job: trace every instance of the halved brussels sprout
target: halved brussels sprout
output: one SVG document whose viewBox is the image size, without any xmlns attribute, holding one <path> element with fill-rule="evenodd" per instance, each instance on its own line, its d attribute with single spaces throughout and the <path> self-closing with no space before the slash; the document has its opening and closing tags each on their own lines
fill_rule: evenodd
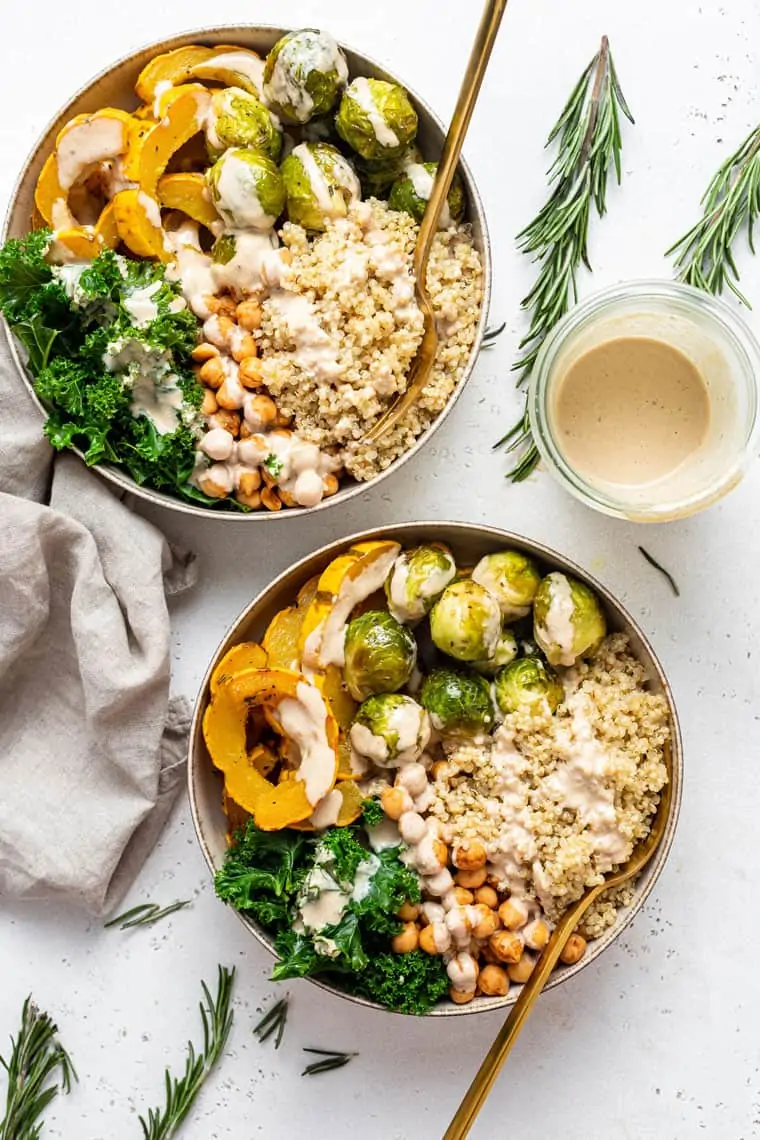
<svg viewBox="0 0 760 1140">
<path fill-rule="evenodd" d="M 492 728 L 495 718 L 489 683 L 477 674 L 444 668 L 433 670 L 423 684 L 420 701 L 429 714 L 433 728 L 444 737 L 466 737 L 486 733 Z"/>
<path fill-rule="evenodd" d="M 361 77 L 354 80 L 344 91 L 335 121 L 338 132 L 345 142 L 366 160 L 376 160 L 401 155 L 417 134 L 418 118 L 406 91 L 401 86 L 382 80 Z"/>
<path fill-rule="evenodd" d="M 206 177 L 210 196 L 223 220 L 231 229 L 250 229 L 263 231 L 270 230 L 285 207 L 285 190 L 279 170 L 271 158 L 262 152 L 240 147 L 228 149 L 207 172 Z"/>
<path fill-rule="evenodd" d="M 389 205 L 392 209 L 410 214 L 418 223 L 422 221 L 433 187 L 438 168 L 438 162 L 408 164 L 402 176 L 395 181 L 390 192 Z M 447 206 L 442 212 L 438 227 L 445 229 L 462 220 L 465 210 L 465 199 L 464 188 L 460 178 L 455 176 L 447 197 Z"/>
<path fill-rule="evenodd" d="M 366 160 L 357 155 L 355 166 L 361 182 L 363 192 L 365 197 L 387 198 L 394 182 L 402 176 L 407 166 L 423 162 L 423 157 L 417 145 L 412 145 L 397 156 L 384 157 L 376 160 Z"/>
<path fill-rule="evenodd" d="M 442 545 L 427 545 L 404 551 L 397 558 L 385 583 L 385 591 L 388 599 L 390 612 L 401 623 L 412 624 L 422 619 L 456 575 L 456 563 L 449 550 Z"/>
<path fill-rule="evenodd" d="M 597 597 L 587 586 L 576 579 L 555 571 L 542 580 L 534 599 L 534 637 L 551 665 L 571 666 L 580 658 L 593 655 L 606 633 L 606 620 Z"/>
<path fill-rule="evenodd" d="M 359 708 L 350 732 L 352 746 L 360 755 L 368 757 L 380 766 L 397 766 L 403 763 L 416 761 L 422 754 L 430 738 L 430 722 L 427 712 L 411 697 L 396 693 L 386 693 L 369 697 Z"/>
<path fill-rule="evenodd" d="M 493 684 L 494 697 L 499 708 L 505 715 L 516 711 L 521 708 L 535 709 L 546 707 L 552 714 L 564 698 L 563 686 L 554 672 L 537 657 L 527 657 L 512 662 L 497 672 Z"/>
<path fill-rule="evenodd" d="M 248 147 L 263 152 L 276 162 L 280 156 L 282 145 L 282 133 L 278 122 L 268 109 L 256 97 L 241 89 L 232 87 L 215 91 L 212 96 L 210 113 L 206 123 L 206 138 L 209 155 L 213 162 L 226 150 L 232 147 Z"/>
<path fill-rule="evenodd" d="M 450 584 L 432 608 L 430 615 L 430 628 L 433 641 L 442 652 L 459 660 L 472 662 L 491 658 L 495 652 L 502 626 L 502 620 L 498 602 L 484 587 L 468 578 L 463 578 Z"/>
<path fill-rule="evenodd" d="M 346 216 L 351 202 L 361 198 L 360 183 L 351 165 L 335 147 L 325 143 L 300 143 L 284 161 L 281 170 L 287 197 L 287 211 L 289 220 L 311 231 L 324 231 L 329 221 Z"/>
<path fill-rule="evenodd" d="M 276 43 L 268 55 L 265 63 L 263 95 L 268 105 L 287 123 L 302 124 L 315 117 L 328 113 L 334 106 L 348 79 L 348 64 L 336 41 L 327 33 L 314 29 L 305 29 L 287 34 Z"/>
<path fill-rule="evenodd" d="M 417 645 L 411 633 L 386 611 L 367 611 L 350 622 L 346 630 L 344 679 L 351 696 L 360 702 L 375 694 L 396 692 L 408 682 L 416 663 Z"/>
<path fill-rule="evenodd" d="M 504 619 L 508 621 L 516 620 L 528 614 L 541 581 L 541 575 L 533 560 L 517 551 L 506 550 L 484 556 L 473 569 L 472 578 L 492 594 L 498 602 Z"/>
<path fill-rule="evenodd" d="M 494 653 L 491 658 L 473 662 L 473 666 L 478 672 L 491 677 L 497 670 L 513 661 L 518 656 L 518 642 L 513 632 L 505 628 L 501 633 Z"/>
</svg>

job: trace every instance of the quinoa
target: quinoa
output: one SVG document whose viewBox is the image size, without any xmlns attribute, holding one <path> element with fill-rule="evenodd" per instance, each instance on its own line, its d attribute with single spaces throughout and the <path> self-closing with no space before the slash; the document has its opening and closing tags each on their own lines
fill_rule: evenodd
<svg viewBox="0 0 760 1140">
<path fill-rule="evenodd" d="M 419 228 L 411 216 L 390 209 L 383 201 L 353 202 L 346 218 L 332 221 L 325 233 L 310 241 L 302 227 L 287 223 L 280 234 L 292 257 L 281 287 L 291 295 L 283 305 L 282 294 L 264 300 L 260 345 L 263 381 L 281 412 L 290 417 L 298 434 L 336 457 L 348 473 L 361 482 L 372 478 L 403 454 L 444 409 L 466 366 L 474 342 L 483 296 L 483 266 L 468 225 L 453 226 L 436 235 L 429 263 L 427 281 L 440 342 L 431 376 L 415 407 L 374 446 L 364 446 L 361 439 L 407 385 L 408 372 L 423 337 L 423 318 L 414 298 L 413 254 Z"/>
<path fill-rule="evenodd" d="M 568 906 L 629 858 L 635 846 L 648 834 L 667 775 L 663 751 L 669 739 L 668 708 L 663 696 L 647 691 L 645 669 L 630 653 L 627 636 L 617 633 L 607 637 L 593 658 L 563 673 L 566 697 L 556 712 L 521 710 L 508 716 L 489 741 L 448 746 L 446 763 L 437 775 L 432 812 L 450 832 L 455 842 L 480 837 L 487 846 L 492 875 L 501 888 L 537 900 L 550 921 L 556 921 Z M 633 897 L 629 883 L 615 892 L 606 892 L 589 912 L 580 931 L 595 938 L 614 922 L 618 907 L 628 905 Z"/>
</svg>

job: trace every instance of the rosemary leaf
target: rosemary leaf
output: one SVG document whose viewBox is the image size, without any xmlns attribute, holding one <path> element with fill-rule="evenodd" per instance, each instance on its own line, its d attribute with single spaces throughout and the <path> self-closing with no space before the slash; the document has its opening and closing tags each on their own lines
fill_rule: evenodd
<svg viewBox="0 0 760 1140">
<path fill-rule="evenodd" d="M 487 327 L 483 336 L 481 352 L 491 349 L 498 338 L 504 331 L 506 327 L 506 322 L 495 328 L 491 327 Z"/>
<path fill-rule="evenodd" d="M 178 1079 L 167 1069 L 165 1073 L 165 1103 L 162 1109 L 149 1109 L 146 1117 L 140 1117 L 144 1140 L 171 1140 L 188 1114 L 204 1082 L 221 1056 L 227 1042 L 233 1019 L 230 1002 L 236 970 L 219 966 L 216 998 L 212 998 L 206 983 L 202 982 L 203 1001 L 199 1004 L 203 1030 L 203 1046 L 198 1054 L 192 1042 L 188 1043 L 184 1075 Z"/>
<path fill-rule="evenodd" d="M 46 1013 L 39 1011 L 29 995 L 23 1005 L 20 1028 L 16 1038 L 11 1037 L 11 1054 L 8 1061 L 0 1055 L 0 1063 L 7 1073 L 8 1085 L 4 1118 L 0 1122 L 0 1140 L 39 1140 L 42 1128 L 41 1117 L 60 1091 L 66 1094 L 70 1092 L 72 1083 L 78 1079 L 70 1057 L 57 1038 L 58 1030 L 56 1025 Z M 61 1083 L 51 1083 L 57 1075 Z"/>
<path fill-rule="evenodd" d="M 639 545 L 638 549 L 646 561 L 666 579 L 676 597 L 680 597 L 680 590 L 672 574 L 659 563 L 654 558 L 648 551 Z"/>
<path fill-rule="evenodd" d="M 279 1049 L 283 1036 L 287 1020 L 289 1003 L 289 995 L 282 998 L 267 1012 L 253 1029 L 253 1033 L 257 1036 L 260 1043 L 265 1042 L 271 1035 L 276 1034 L 274 1045 L 275 1049 Z"/>
<path fill-rule="evenodd" d="M 333 1054 L 320 1061 L 315 1062 L 305 1067 L 301 1074 L 303 1076 L 319 1075 L 319 1074 L 341 1068 L 348 1064 L 356 1054 Z"/>
<path fill-rule="evenodd" d="M 190 905 L 191 900 L 179 900 L 163 908 L 154 903 L 142 904 L 138 905 L 108 921 L 104 926 L 104 930 L 119 924 L 119 929 L 123 930 L 139 926 L 152 925 L 163 918 Z"/>
<path fill-rule="evenodd" d="M 519 346 L 520 355 L 514 365 L 518 389 L 528 381 L 545 338 L 578 299 L 577 273 L 581 266 L 591 269 L 587 244 L 592 205 L 600 218 L 605 214 L 609 173 L 612 168 L 619 183 L 621 178 L 621 113 L 633 124 L 633 118 L 622 92 L 606 35 L 599 50 L 583 72 L 547 140 L 547 146 L 557 142 L 558 151 L 548 171 L 551 194 L 535 218 L 517 235 L 518 247 L 539 264 L 537 279 L 520 306 L 531 315 L 528 331 Z M 517 452 L 516 462 L 507 475 L 516 483 L 530 476 L 538 461 L 527 411 L 494 447 L 507 446 L 508 453 Z"/>
</svg>

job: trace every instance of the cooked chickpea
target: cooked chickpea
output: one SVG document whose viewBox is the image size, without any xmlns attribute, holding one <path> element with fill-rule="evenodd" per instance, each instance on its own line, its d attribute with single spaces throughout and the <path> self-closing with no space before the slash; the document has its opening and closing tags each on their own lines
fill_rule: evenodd
<svg viewBox="0 0 760 1140">
<path fill-rule="evenodd" d="M 238 490 L 247 495 L 251 495 L 260 489 L 261 483 L 261 479 L 258 470 L 245 472 L 239 476 L 238 485 Z"/>
<path fill-rule="evenodd" d="M 419 932 L 419 937 L 418 941 L 419 949 L 430 955 L 436 955 L 442 952 L 438 948 L 435 932 L 435 928 L 440 924 L 437 923 L 430 923 Z"/>
<path fill-rule="evenodd" d="M 499 924 L 498 916 L 494 910 L 483 904 L 477 904 L 475 908 L 478 914 L 478 920 L 473 925 L 472 933 L 476 939 L 485 940 L 490 938 L 498 930 Z"/>
<path fill-rule="evenodd" d="M 440 867 L 445 868 L 448 863 L 448 856 L 449 854 L 447 846 L 438 836 L 432 840 L 432 852 L 437 860 Z"/>
<path fill-rule="evenodd" d="M 241 337 L 234 339 L 231 350 L 231 354 L 234 360 L 240 363 L 244 360 L 257 357 L 258 353 L 258 347 L 254 338 L 250 334 L 246 334 Z"/>
<path fill-rule="evenodd" d="M 397 911 L 397 916 L 402 920 L 406 922 L 415 921 L 419 918 L 421 909 L 419 904 L 414 904 L 408 901 Z"/>
<path fill-rule="evenodd" d="M 449 991 L 450 999 L 456 1004 L 466 1004 L 472 1001 L 476 995 L 476 990 L 464 991 L 452 987 Z"/>
<path fill-rule="evenodd" d="M 439 897 L 445 896 L 447 892 L 453 888 L 454 882 L 449 870 L 445 866 L 435 874 L 425 876 L 425 885 L 430 894 Z"/>
<path fill-rule="evenodd" d="M 215 428 L 220 427 L 229 432 L 235 437 L 239 436 L 241 422 L 241 418 L 238 412 L 225 409 L 220 409 L 209 418 L 209 428 Z"/>
<path fill-rule="evenodd" d="M 338 491 L 339 483 L 337 478 L 333 473 L 329 473 L 323 477 L 324 496 L 329 497 L 333 495 Z"/>
<path fill-rule="evenodd" d="M 284 506 L 289 507 L 293 507 L 298 505 L 293 494 L 282 487 L 278 488 L 278 493 Z"/>
<path fill-rule="evenodd" d="M 481 993 L 487 996 L 506 996 L 508 992 L 510 983 L 508 974 L 503 967 L 495 964 L 488 964 L 481 969 L 478 979 L 478 987 Z"/>
<path fill-rule="evenodd" d="M 257 388 L 261 386 L 262 382 L 263 372 L 261 362 L 258 357 L 250 355 L 240 361 L 239 378 L 241 383 L 248 388 Z"/>
<path fill-rule="evenodd" d="M 261 502 L 269 511 L 279 511 L 282 507 L 282 502 L 276 492 L 272 489 L 267 487 L 261 493 Z"/>
<path fill-rule="evenodd" d="M 501 965 L 500 961 L 494 953 L 488 942 L 486 942 L 482 947 L 480 952 L 483 959 L 486 963 Z"/>
<path fill-rule="evenodd" d="M 524 939 L 525 945 L 531 949 L 539 951 L 544 949 L 549 940 L 550 932 L 548 926 L 542 919 L 538 918 L 533 921 L 524 927 L 522 934 Z"/>
<path fill-rule="evenodd" d="M 399 820 L 399 831 L 404 842 L 411 846 L 416 846 L 423 839 L 427 832 L 427 824 L 421 815 L 415 811 L 405 811 Z"/>
<path fill-rule="evenodd" d="M 485 867 L 487 860 L 487 854 L 484 844 L 477 838 L 458 845 L 452 853 L 452 860 L 456 869 L 464 871 L 473 871 Z"/>
<path fill-rule="evenodd" d="M 271 398 L 262 394 L 245 397 L 244 408 L 245 421 L 253 428 L 258 428 L 271 425 L 276 415 L 276 407 Z"/>
<path fill-rule="evenodd" d="M 222 463 L 214 463 L 198 476 L 198 483 L 205 494 L 215 498 L 225 498 L 232 490 L 232 478 L 228 468 Z"/>
<path fill-rule="evenodd" d="M 238 304 L 236 310 L 236 316 L 239 326 L 249 332 L 253 332 L 260 327 L 262 318 L 262 311 L 260 306 L 256 301 L 248 300 Z"/>
<path fill-rule="evenodd" d="M 501 904 L 498 910 L 499 916 L 505 928 L 514 931 L 523 927 L 527 921 L 528 915 L 528 907 L 522 900 L 515 898 L 510 898 Z"/>
<path fill-rule="evenodd" d="M 446 967 L 448 975 L 453 985 L 467 992 L 476 985 L 479 973 L 479 965 L 475 958 L 467 951 L 461 951 L 449 960 Z"/>
<path fill-rule="evenodd" d="M 241 490 L 236 491 L 235 499 L 244 505 L 252 509 L 258 509 L 262 506 L 261 494 L 257 491 L 247 494 Z"/>
<path fill-rule="evenodd" d="M 486 869 L 483 867 L 477 870 L 468 871 L 462 870 L 458 871 L 456 878 L 457 884 L 468 889 L 473 890 L 483 886 L 486 880 Z"/>
<path fill-rule="evenodd" d="M 201 367 L 198 374 L 202 383 L 212 388 L 217 389 L 223 384 L 226 374 L 221 358 L 218 355 L 207 360 Z"/>
<path fill-rule="evenodd" d="M 241 389 L 233 380 L 232 384 L 227 377 L 217 390 L 216 395 L 217 400 L 220 407 L 230 410 L 237 410 L 241 407 L 243 400 L 241 396 Z"/>
<path fill-rule="evenodd" d="M 454 774 L 454 770 L 449 762 L 441 760 L 434 763 L 431 770 L 431 773 L 434 780 L 444 780 L 449 778 Z"/>
<path fill-rule="evenodd" d="M 219 348 L 208 342 L 202 342 L 195 347 L 191 352 L 191 356 L 193 360 L 199 363 L 203 363 L 211 359 L 220 355 Z"/>
<path fill-rule="evenodd" d="M 493 910 L 498 910 L 498 896 L 496 891 L 492 888 L 488 886 L 482 886 L 475 891 L 474 896 L 474 901 L 484 905 Z"/>
<path fill-rule="evenodd" d="M 452 893 L 456 905 L 461 906 L 466 906 L 474 904 L 474 896 L 472 892 L 460 886 L 454 886 Z"/>
<path fill-rule="evenodd" d="M 502 962 L 514 964 L 519 961 L 523 953 L 523 942 L 519 935 L 509 931 L 504 930 L 493 933 L 489 939 L 489 945 L 497 958 Z"/>
<path fill-rule="evenodd" d="M 412 810 L 413 804 L 408 792 L 405 789 L 396 787 L 385 787 L 382 792 L 380 798 L 382 808 L 388 818 L 398 821 L 405 812 Z"/>
<path fill-rule="evenodd" d="M 418 948 L 420 937 L 420 933 L 414 921 L 409 921 L 404 924 L 402 931 L 393 938 L 391 942 L 392 950 L 396 953 L 401 954 L 410 953 Z"/>
<path fill-rule="evenodd" d="M 408 763 L 403 766 L 396 775 L 395 782 L 397 786 L 404 787 L 414 798 L 427 789 L 428 785 L 427 774 L 423 766 L 418 763 Z"/>
<path fill-rule="evenodd" d="M 205 415 L 211 415 L 218 410 L 218 402 L 213 390 L 209 388 L 205 388 L 201 408 L 201 413 Z"/>
<path fill-rule="evenodd" d="M 226 296 L 217 296 L 210 294 L 203 296 L 203 302 L 207 310 L 212 314 L 223 314 L 228 316 L 235 311 L 235 304 L 231 297 Z"/>
<path fill-rule="evenodd" d="M 203 331 L 204 335 L 209 342 L 219 347 L 225 347 L 228 343 L 235 323 L 230 319 L 230 316 L 220 311 L 204 323 Z"/>
<path fill-rule="evenodd" d="M 572 933 L 560 955 L 560 961 L 568 965 L 573 965 L 579 961 L 583 956 L 587 947 L 587 940 L 577 933 Z"/>
<path fill-rule="evenodd" d="M 230 319 L 235 313 L 236 309 L 236 303 L 232 297 L 228 295 L 224 295 L 218 298 L 218 304 L 217 313 Z"/>
<path fill-rule="evenodd" d="M 524 984 L 530 977 L 536 962 L 535 957 L 528 952 L 525 952 L 517 963 L 510 964 L 507 968 L 507 972 L 511 981 L 517 984 Z"/>
</svg>

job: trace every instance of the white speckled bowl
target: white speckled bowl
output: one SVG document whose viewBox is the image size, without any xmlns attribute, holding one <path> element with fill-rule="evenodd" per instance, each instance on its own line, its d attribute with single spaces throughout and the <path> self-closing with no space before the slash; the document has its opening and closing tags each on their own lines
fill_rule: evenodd
<svg viewBox="0 0 760 1140">
<path fill-rule="evenodd" d="M 34 191 L 39 174 L 61 127 L 76 114 L 90 112 L 107 105 L 131 110 L 138 105 L 134 84 L 139 72 L 155 55 L 189 44 L 237 44 L 256 51 L 263 56 L 288 29 L 259 25 L 226 25 L 196 29 L 147 46 L 114 63 L 83 87 L 57 114 L 35 146 L 16 184 L 2 231 L 2 240 L 23 235 L 29 230 L 34 210 Z M 469 221 L 472 225 L 475 243 L 483 259 L 484 275 L 483 303 L 474 343 L 466 369 L 441 414 L 406 453 L 373 479 L 365 483 L 346 480 L 337 494 L 310 508 L 292 508 L 274 512 L 264 510 L 247 513 L 215 509 L 185 501 L 161 491 L 138 485 L 128 474 L 108 464 L 100 464 L 95 469 L 113 484 L 147 501 L 187 514 L 218 518 L 247 525 L 293 520 L 345 503 L 393 473 L 425 445 L 449 413 L 471 375 L 479 353 L 488 315 L 491 287 L 491 256 L 488 232 L 481 199 L 469 169 L 462 161 L 461 173 L 466 189 Z M 404 84 L 419 115 L 419 141 L 425 156 L 433 160 L 441 154 L 444 136 L 444 126 L 424 101 L 399 77 L 393 75 L 372 59 L 341 44 L 348 60 L 351 75 L 361 74 Z M 9 336 L 14 359 L 43 415 L 48 414 L 36 397 L 31 379 L 14 340 Z"/>
<path fill-rule="evenodd" d="M 404 523 L 356 534 L 324 546 L 282 573 L 250 603 L 238 618 L 219 647 L 205 675 L 195 707 L 189 747 L 188 784 L 193 821 L 202 851 L 212 874 L 221 867 L 227 847 L 225 817 L 221 807 L 222 778 L 211 762 L 203 740 L 202 721 L 208 702 L 208 682 L 218 662 L 231 647 L 240 642 L 261 639 L 270 621 L 278 611 L 292 603 L 300 587 L 322 570 L 335 556 L 356 542 L 394 537 L 406 547 L 437 540 L 448 544 L 460 565 L 473 565 L 481 556 L 507 547 L 525 552 L 546 568 L 564 571 L 587 583 L 602 600 L 610 629 L 624 632 L 629 636 L 633 652 L 646 668 L 651 690 L 664 694 L 670 710 L 672 784 L 667 825 L 660 846 L 635 885 L 633 904 L 621 911 L 615 924 L 599 939 L 590 943 L 586 954 L 576 965 L 557 968 L 548 983 L 548 989 L 567 981 L 596 960 L 631 921 L 644 904 L 664 866 L 672 844 L 680 807 L 683 766 L 681 736 L 676 709 L 666 676 L 643 632 L 612 594 L 585 571 L 551 549 L 514 534 L 484 526 L 455 523 Z M 465 1006 L 442 1001 L 428 1016 L 466 1015 L 512 1005 L 520 990 L 515 985 L 504 999 L 479 997 Z M 328 991 L 371 1008 L 385 1009 L 369 1000 L 345 993 L 336 985 L 320 979 L 308 979 Z M 251 919 L 239 913 L 242 922 L 263 946 L 274 953 L 271 937 Z"/>
</svg>

